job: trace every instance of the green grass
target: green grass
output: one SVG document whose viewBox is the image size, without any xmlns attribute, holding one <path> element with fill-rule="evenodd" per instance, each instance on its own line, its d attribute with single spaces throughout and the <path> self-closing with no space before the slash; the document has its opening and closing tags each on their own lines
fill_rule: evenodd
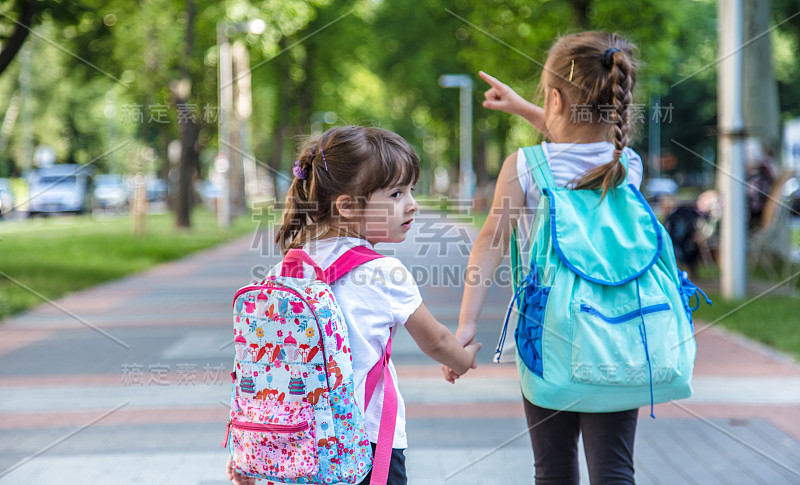
<svg viewBox="0 0 800 485">
<path fill-rule="evenodd" d="M 23 287 L 25 285 L 48 299 L 55 299 L 68 293 L 138 272 L 164 262 L 177 259 L 195 251 L 208 248 L 255 230 L 257 225 L 249 216 L 239 218 L 228 231 L 219 229 L 212 213 L 198 210 L 193 213 L 191 230 L 175 230 L 173 214 L 148 215 L 146 235 L 136 238 L 131 235 L 131 223 L 129 218 L 58 217 L 0 224 L 0 271 L 6 275 L 0 274 L 0 319 L 42 303 L 42 299 Z M 15 283 L 8 276 L 22 284 Z"/>
<path fill-rule="evenodd" d="M 709 296 L 713 301 L 713 306 L 709 306 L 703 303 L 698 311 L 694 313 L 694 318 L 709 323 L 718 322 L 717 324 L 791 355 L 800 360 L 800 298 L 788 296 L 768 296 L 745 305 L 746 300 L 742 301 L 724 301 L 719 294 L 709 292 Z"/>
</svg>

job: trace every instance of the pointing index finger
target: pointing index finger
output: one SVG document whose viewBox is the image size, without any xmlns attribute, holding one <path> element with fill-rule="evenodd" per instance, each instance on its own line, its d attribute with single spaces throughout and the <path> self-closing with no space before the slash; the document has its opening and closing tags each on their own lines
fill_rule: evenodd
<svg viewBox="0 0 800 485">
<path fill-rule="evenodd" d="M 492 76 L 488 74 L 483 71 L 479 71 L 479 76 L 485 81 L 492 86 L 496 88 L 498 88 L 504 86 L 504 84 Z"/>
</svg>

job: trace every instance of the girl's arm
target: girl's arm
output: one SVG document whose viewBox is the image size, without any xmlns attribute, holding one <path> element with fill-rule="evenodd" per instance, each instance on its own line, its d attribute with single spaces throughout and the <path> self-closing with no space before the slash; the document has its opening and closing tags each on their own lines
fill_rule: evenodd
<svg viewBox="0 0 800 485">
<path fill-rule="evenodd" d="M 520 96 L 510 87 L 482 71 L 478 74 L 492 87 L 485 92 L 486 99 L 483 103 L 483 107 L 521 116 L 533 126 L 547 137 L 550 138 L 545 125 L 544 114 L 544 109 L 529 102 Z"/>
<path fill-rule="evenodd" d="M 481 347 L 481 343 L 471 343 L 465 347 L 461 345 L 452 333 L 431 314 L 423 303 L 419 308 L 411 315 L 405 323 L 405 327 L 419 347 L 427 356 L 447 366 L 460 376 L 475 366 L 475 358 L 478 351 Z"/>
<path fill-rule="evenodd" d="M 517 153 L 512 153 L 504 162 L 497 180 L 494 197 L 491 210 L 474 244 L 470 254 L 464 291 L 462 299 L 457 337 L 462 344 L 470 343 L 475 339 L 477 322 L 487 294 L 494 273 L 504 256 L 521 210 L 525 205 L 525 196 L 519 181 L 517 171 Z"/>
</svg>

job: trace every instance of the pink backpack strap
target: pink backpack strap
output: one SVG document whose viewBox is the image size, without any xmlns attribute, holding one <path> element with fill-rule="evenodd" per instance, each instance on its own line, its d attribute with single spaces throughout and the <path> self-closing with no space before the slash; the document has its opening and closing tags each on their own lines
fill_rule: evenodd
<svg viewBox="0 0 800 485">
<path fill-rule="evenodd" d="M 332 264 L 326 270 L 322 270 L 304 250 L 300 249 L 290 249 L 284 257 L 281 272 L 281 276 L 287 277 L 302 278 L 304 274 L 303 267 L 304 263 L 313 267 L 315 271 L 317 279 L 321 280 L 330 285 L 358 266 L 374 259 L 382 258 L 382 255 L 365 246 L 357 246 L 350 249 L 343 254 Z"/>
<path fill-rule="evenodd" d="M 325 276 L 323 271 L 303 249 L 290 249 L 284 257 L 280 276 L 298 278 L 303 278 L 304 273 L 303 268 L 303 262 L 313 267 L 315 271 L 317 279 L 325 281 Z"/>
<path fill-rule="evenodd" d="M 375 251 L 365 246 L 357 246 L 348 250 L 324 271 L 325 276 L 324 281 L 330 285 L 358 266 L 372 260 L 384 257 Z"/>
<path fill-rule="evenodd" d="M 365 409 L 369 404 L 381 376 L 383 377 L 383 404 L 377 444 L 371 474 L 370 485 L 383 485 L 387 483 L 392 451 L 393 440 L 396 422 L 398 404 L 396 390 L 388 364 L 391 354 L 392 341 L 390 336 L 385 354 L 367 374 L 365 393 Z"/>
</svg>

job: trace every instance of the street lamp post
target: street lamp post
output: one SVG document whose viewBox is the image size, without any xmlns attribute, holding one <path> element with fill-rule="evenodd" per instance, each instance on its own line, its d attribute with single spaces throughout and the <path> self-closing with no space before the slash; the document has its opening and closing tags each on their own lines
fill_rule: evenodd
<svg viewBox="0 0 800 485">
<path fill-rule="evenodd" d="M 464 204 L 472 199 L 475 189 L 475 176 L 472 164 L 472 98 L 473 82 L 471 76 L 464 74 L 447 74 L 439 77 L 438 82 L 441 87 L 448 88 L 460 88 L 460 139 L 459 188 L 459 205 Z"/>
</svg>

